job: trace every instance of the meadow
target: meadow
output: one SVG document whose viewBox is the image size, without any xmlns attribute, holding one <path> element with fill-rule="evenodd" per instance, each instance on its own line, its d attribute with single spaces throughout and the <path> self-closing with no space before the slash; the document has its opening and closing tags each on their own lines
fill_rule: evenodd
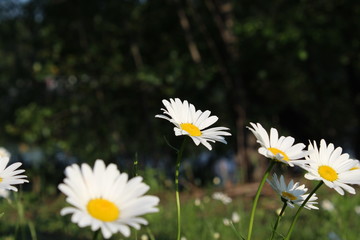
<svg viewBox="0 0 360 240">
<path fill-rule="evenodd" d="M 248 224 L 249 214 L 256 189 L 256 184 L 238 184 L 226 189 L 215 185 L 204 188 L 185 189 L 181 192 L 182 222 L 182 240 L 198 240 L 221 239 L 227 240 L 238 239 L 227 221 L 231 221 L 233 213 L 237 213 L 240 219 L 235 219 L 234 226 L 240 233 L 246 235 Z M 72 222 L 70 216 L 60 216 L 60 211 L 66 204 L 64 195 L 59 193 L 54 185 L 43 186 L 41 194 L 30 191 L 22 190 L 18 193 L 12 194 L 9 199 L 1 198 L 0 207 L 2 214 L 0 227 L 1 239 L 6 240 L 24 239 L 39 240 L 45 240 L 76 239 L 81 240 L 92 239 L 93 233 L 89 228 L 80 228 Z M 349 195 L 341 196 L 329 188 L 319 189 L 319 210 L 304 210 L 301 215 L 294 231 L 292 239 L 297 240 L 307 239 L 312 240 L 358 240 L 358 227 L 360 223 L 360 201 L 358 197 Z M 167 186 L 153 175 L 153 169 L 148 169 L 148 173 L 144 170 L 145 182 L 151 183 L 150 194 L 160 197 L 159 212 L 146 215 L 150 225 L 142 227 L 140 231 L 133 230 L 130 237 L 126 238 L 119 234 L 114 235 L 109 239 L 116 240 L 124 239 L 145 240 L 163 240 L 174 239 L 176 235 L 176 206 L 172 186 Z M 266 184 L 256 212 L 253 239 L 267 239 L 277 216 L 276 211 L 281 207 L 281 203 L 273 190 Z M 286 233 L 296 209 L 287 208 L 278 230 L 282 233 Z M 229 203 L 214 199 L 213 194 L 217 192 L 221 192 L 231 199 Z M 311 188 L 310 181 L 306 184 Z M 276 239 L 282 239 L 279 235 Z"/>
<path fill-rule="evenodd" d="M 322 1 L 138 0 L 76 0 L 0 0 L 0 98 L 0 190 L 11 190 L 9 197 L 0 198 L 0 240 L 98 240 L 102 239 L 167 240 L 246 240 L 282 239 L 289 240 L 357 240 L 359 233 L 360 198 L 354 193 L 360 190 L 360 89 L 360 30 L 360 5 L 358 0 Z M 225 164 L 232 186 L 213 180 Z M 295 166 L 306 171 L 285 170 Z M 197 174 L 207 181 L 196 181 Z"/>
</svg>

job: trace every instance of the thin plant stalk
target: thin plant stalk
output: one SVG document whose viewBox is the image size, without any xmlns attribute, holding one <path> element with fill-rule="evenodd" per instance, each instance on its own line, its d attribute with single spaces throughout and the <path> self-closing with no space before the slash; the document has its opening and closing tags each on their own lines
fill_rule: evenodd
<svg viewBox="0 0 360 240">
<path fill-rule="evenodd" d="M 212 236 L 213 236 L 215 232 L 214 229 L 214 228 L 210 222 L 209 222 L 207 217 L 204 217 L 202 220 L 205 224 L 209 231 Z M 202 203 L 200 203 L 199 208 L 201 210 L 201 214 L 204 215 L 205 211 L 204 206 Z"/>
<path fill-rule="evenodd" d="M 276 222 L 274 226 L 270 240 L 273 240 L 274 237 L 279 223 L 284 213 L 287 206 L 287 204 L 286 200 L 283 200 L 284 203 L 282 208 L 277 218 Z"/>
<path fill-rule="evenodd" d="M 300 211 L 302 210 L 313 194 L 322 186 L 323 182 L 324 181 L 320 181 L 319 183 L 308 196 L 302 204 L 298 209 L 294 217 L 287 234 L 285 238 L 285 240 L 289 240 L 291 236 L 293 230 L 296 222 L 299 216 Z"/>
<path fill-rule="evenodd" d="M 237 237 L 239 240 L 244 240 L 246 239 L 242 236 L 240 234 L 237 230 L 235 226 L 234 225 L 233 221 L 230 221 L 230 226 L 232 229 L 234 233 Z"/>
<path fill-rule="evenodd" d="M 181 236 L 181 213 L 179 187 L 179 173 L 182 156 L 184 149 L 186 141 L 186 138 L 184 138 L 183 142 L 180 149 L 177 153 L 176 169 L 175 176 L 176 197 L 177 213 L 177 240 L 180 240 Z"/>
<path fill-rule="evenodd" d="M 155 240 L 155 239 L 154 235 L 149 227 L 146 228 L 146 229 L 149 236 L 150 240 Z"/>
<path fill-rule="evenodd" d="M 20 185 L 20 189 L 18 193 L 17 195 L 16 193 L 16 207 L 19 219 L 19 221 L 15 230 L 15 233 L 16 239 L 21 239 L 23 240 L 26 239 L 25 232 L 25 220 L 24 207 L 22 201 L 22 189 Z M 20 238 L 19 237 L 19 230 L 20 232 Z"/>
<path fill-rule="evenodd" d="M 94 232 L 92 240 L 98 240 L 99 237 L 97 236 L 101 235 L 98 233 L 100 233 L 100 229 L 98 229 L 98 230 Z"/>
<path fill-rule="evenodd" d="M 138 154 L 136 151 L 135 156 L 135 158 L 133 164 L 133 174 L 134 176 L 138 176 Z"/>
<path fill-rule="evenodd" d="M 250 217 L 248 233 L 247 240 L 250 240 L 251 238 L 253 227 L 254 218 L 257 205 L 260 195 L 262 189 L 269 174 L 276 162 L 275 160 L 272 160 L 269 166 L 265 172 L 261 181 L 258 188 L 257 192 L 255 196 L 251 213 Z"/>
<path fill-rule="evenodd" d="M 134 176 L 138 176 L 138 156 L 137 151 L 135 154 L 135 158 L 133 164 L 133 174 Z M 134 231 L 134 239 L 137 240 L 138 238 L 137 234 L 137 230 L 135 228 Z"/>
<path fill-rule="evenodd" d="M 33 223 L 34 222 L 29 221 L 28 224 L 31 237 L 32 240 L 37 240 L 37 236 L 35 227 Z"/>
</svg>

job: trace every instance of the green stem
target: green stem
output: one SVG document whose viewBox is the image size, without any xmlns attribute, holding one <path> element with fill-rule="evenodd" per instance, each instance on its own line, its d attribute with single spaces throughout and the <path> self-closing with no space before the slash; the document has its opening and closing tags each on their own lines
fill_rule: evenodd
<svg viewBox="0 0 360 240">
<path fill-rule="evenodd" d="M 136 151 L 135 155 L 135 159 L 133 163 L 133 174 L 134 176 L 138 176 L 138 154 Z"/>
<path fill-rule="evenodd" d="M 247 240 L 250 240 L 251 238 L 255 213 L 257 205 L 260 195 L 262 189 L 269 174 L 276 162 L 275 160 L 272 160 L 261 181 L 259 186 L 254 200 L 252 209 L 250 217 L 248 233 Z"/>
<path fill-rule="evenodd" d="M 96 232 L 95 230 L 92 240 L 97 240 L 100 232 L 100 230 L 99 228 Z"/>
<path fill-rule="evenodd" d="M 36 230 L 34 224 L 30 221 L 29 220 L 28 224 L 31 237 L 32 240 L 37 240 Z"/>
<path fill-rule="evenodd" d="M 234 233 L 237 237 L 239 240 L 244 240 L 244 237 L 240 235 L 240 234 L 235 227 L 233 222 L 231 220 L 230 224 L 230 228 L 231 227 Z"/>
<path fill-rule="evenodd" d="M 148 226 L 146 229 L 148 233 L 150 240 L 155 240 L 155 238 L 150 228 Z"/>
<path fill-rule="evenodd" d="M 25 235 L 25 227 L 24 229 L 25 224 L 25 220 L 24 207 L 22 201 L 22 190 L 21 185 L 18 194 L 16 194 L 16 206 L 19 219 L 18 223 L 15 230 L 15 235 L 16 239 L 21 239 L 24 240 L 26 236 Z M 18 237 L 19 233 L 20 234 L 20 238 Z M 19 232 L 20 230 L 20 233 Z"/>
<path fill-rule="evenodd" d="M 278 225 L 283 214 L 287 206 L 287 204 L 286 200 L 285 200 L 282 208 L 279 215 L 278 216 L 276 222 L 274 226 L 270 240 L 272 240 L 274 238 Z"/>
<path fill-rule="evenodd" d="M 181 210 L 180 206 L 179 187 L 179 172 L 182 156 L 184 149 L 186 141 L 186 138 L 184 138 L 184 140 L 179 151 L 177 153 L 176 169 L 175 176 L 176 197 L 177 213 L 177 240 L 180 240 L 181 234 Z"/>
<path fill-rule="evenodd" d="M 308 196 L 299 208 L 296 213 L 291 224 L 291 225 L 285 238 L 285 240 L 289 240 L 291 236 L 293 230 L 296 222 L 299 216 L 300 211 L 302 210 L 313 194 L 320 188 L 323 183 L 323 181 L 321 181 L 313 190 Z"/>
</svg>

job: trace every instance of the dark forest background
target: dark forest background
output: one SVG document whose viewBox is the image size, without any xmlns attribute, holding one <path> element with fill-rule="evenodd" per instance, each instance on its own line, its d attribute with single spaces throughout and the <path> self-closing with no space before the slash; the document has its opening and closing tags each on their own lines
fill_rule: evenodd
<svg viewBox="0 0 360 240">
<path fill-rule="evenodd" d="M 10 150 L 14 157 L 40 171 L 47 168 L 50 179 L 60 166 L 73 162 L 94 162 L 97 157 L 109 162 L 119 162 L 129 169 L 134 159 L 138 158 L 141 166 L 160 168 L 167 162 L 173 162 L 176 154 L 165 144 L 164 135 L 174 146 L 180 142 L 179 138 L 174 136 L 171 123 L 153 117 L 161 112 L 161 100 L 178 97 L 194 104 L 197 109 L 210 110 L 219 117 L 218 125 L 229 127 L 233 136 L 227 139 L 229 145 L 215 144 L 212 153 L 216 156 L 228 156 L 242 172 L 241 181 L 251 181 L 257 162 L 251 160 L 250 149 L 254 141 L 245 127 L 251 122 L 260 122 L 265 128 L 276 127 L 282 135 L 292 135 L 300 142 L 324 139 L 342 147 L 355 158 L 360 156 L 360 2 L 356 0 L 318 1 L 302 0 L 287 1 L 281 0 L 268 1 L 186 0 L 0 0 L 0 144 Z M 207 148 L 189 146 L 187 154 L 195 159 Z"/>
</svg>

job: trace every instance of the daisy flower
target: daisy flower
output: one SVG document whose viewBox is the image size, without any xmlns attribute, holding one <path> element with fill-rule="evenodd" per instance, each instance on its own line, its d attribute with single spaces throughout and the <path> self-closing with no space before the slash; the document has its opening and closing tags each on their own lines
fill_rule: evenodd
<svg viewBox="0 0 360 240">
<path fill-rule="evenodd" d="M 306 147 L 304 144 L 300 143 L 294 145 L 295 139 L 290 136 L 286 137 L 282 136 L 279 138 L 278 132 L 275 128 L 271 128 L 270 133 L 270 137 L 260 123 L 254 124 L 255 123 L 250 123 L 252 127 L 247 127 L 255 136 L 258 143 L 262 146 L 258 150 L 258 152 L 268 158 L 274 159 L 274 160 L 282 162 L 291 166 L 292 168 L 295 164 L 300 166 L 303 162 L 301 159 L 305 157 L 308 153 L 302 149 Z"/>
<path fill-rule="evenodd" d="M 305 174 L 305 178 L 312 180 L 319 180 L 324 182 L 328 187 L 336 190 L 340 195 L 344 195 L 344 190 L 352 194 L 355 194 L 355 189 L 347 184 L 360 184 L 360 169 L 357 167 L 358 161 L 349 158 L 349 155 L 345 153 L 342 154 L 342 148 L 340 147 L 335 148 L 331 142 L 328 146 L 325 141 L 323 138 L 320 142 L 320 146 L 319 150 L 315 141 L 313 145 L 310 143 L 307 150 L 311 151 L 310 155 L 306 157 L 307 164 L 300 166 L 309 172 Z"/>
<path fill-rule="evenodd" d="M 4 152 L 1 148 L 0 153 L 0 189 L 4 189 L 9 190 L 18 191 L 18 189 L 12 185 L 22 184 L 28 182 L 28 180 L 24 179 L 28 177 L 25 175 L 18 175 L 24 172 L 26 171 L 22 169 L 17 169 L 23 164 L 19 162 L 14 163 L 7 167 L 7 163 L 8 165 L 10 158 L 10 154 L 5 150 Z"/>
<path fill-rule="evenodd" d="M 79 227 L 85 227 L 90 226 L 92 231 L 96 231 L 100 228 L 104 238 L 108 239 L 115 233 L 120 232 L 126 237 L 130 236 L 130 226 L 140 230 L 140 223 L 145 225 L 148 223 L 141 215 L 159 211 L 156 207 L 159 201 L 158 197 L 148 195 L 144 196 L 150 187 L 142 182 L 142 177 L 138 176 L 129 180 L 127 173 L 120 173 L 115 164 L 110 164 L 106 167 L 103 160 L 96 160 L 93 170 L 87 163 L 80 166 L 76 164 L 69 166 L 65 169 L 66 179 L 58 186 L 59 190 L 67 196 L 66 201 L 73 206 L 63 208 L 60 215 L 72 214 L 72 222 L 77 223 Z"/>
<path fill-rule="evenodd" d="M 355 163 L 354 167 L 349 170 L 355 170 L 360 169 L 360 161 L 356 159 L 354 159 Z"/>
<path fill-rule="evenodd" d="M 1 147 L 0 148 L 0 158 L 10 158 L 11 155 L 10 154 L 5 148 Z"/>
<path fill-rule="evenodd" d="M 297 182 L 294 184 L 293 180 L 290 181 L 288 185 L 285 183 L 283 175 L 281 175 L 279 179 L 275 172 L 272 179 L 270 180 L 266 180 L 275 191 L 280 195 L 282 200 L 286 202 L 290 207 L 294 208 L 294 204 L 301 206 L 302 204 L 308 196 L 308 194 L 304 194 L 309 190 L 304 186 L 306 185 L 301 185 Z M 315 201 L 318 199 L 315 194 L 313 194 L 305 205 L 304 207 L 310 210 L 313 209 L 317 209 L 319 208 L 313 205 L 318 203 Z"/>
<path fill-rule="evenodd" d="M 225 138 L 222 136 L 230 136 L 231 134 L 227 132 L 228 128 L 222 127 L 207 128 L 212 125 L 218 120 L 218 116 L 210 116 L 211 112 L 207 109 L 204 113 L 200 110 L 196 110 L 193 104 L 188 103 L 186 100 L 182 102 L 179 98 L 174 99 L 166 100 L 162 101 L 166 109 L 162 108 L 164 115 L 156 115 L 155 117 L 166 119 L 175 125 L 174 130 L 176 136 L 183 135 L 189 135 L 196 145 L 198 145 L 201 143 L 211 151 L 212 147 L 208 142 L 214 142 L 218 141 L 226 144 Z"/>
</svg>

